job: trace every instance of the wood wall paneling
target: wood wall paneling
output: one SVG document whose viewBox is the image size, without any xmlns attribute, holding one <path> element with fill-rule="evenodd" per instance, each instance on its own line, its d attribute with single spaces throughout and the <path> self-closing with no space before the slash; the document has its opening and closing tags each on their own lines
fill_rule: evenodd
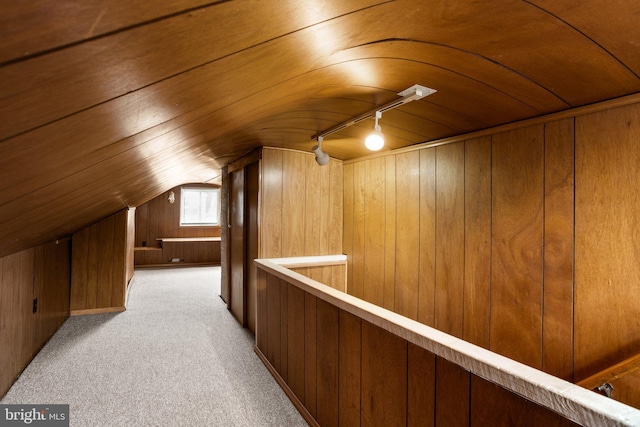
<svg viewBox="0 0 640 427">
<path fill-rule="evenodd" d="M 339 321 L 339 424 L 343 426 L 359 426 L 361 419 L 361 334 L 361 325 L 362 321 L 357 317 L 340 309 Z"/>
<path fill-rule="evenodd" d="M 339 358 L 339 308 L 317 298 L 317 322 L 316 326 L 317 352 L 317 399 L 316 404 L 317 408 L 316 419 L 321 426 L 337 426 L 339 422 L 338 414 L 339 402 L 339 372 L 338 368 Z"/>
<path fill-rule="evenodd" d="M 465 245 L 463 313 L 464 321 L 463 339 L 485 348 L 489 348 L 490 302 L 491 282 L 491 219 L 492 215 L 491 202 L 491 137 L 486 137 L 465 142 Z"/>
<path fill-rule="evenodd" d="M 220 296 L 225 303 L 230 303 L 229 299 L 231 282 L 230 278 L 229 229 L 229 204 L 230 200 L 229 189 L 230 185 L 229 180 L 228 166 L 224 166 L 222 170 L 221 202 L 220 219 L 220 223 L 221 249 L 220 253 L 221 273 L 221 292 Z M 264 350 L 262 354 L 266 354 Z"/>
<path fill-rule="evenodd" d="M 420 257 L 420 235 L 419 231 L 420 207 L 420 184 L 419 180 L 420 172 L 420 154 L 416 152 L 410 152 L 396 155 L 396 198 L 399 209 L 396 221 L 396 275 L 394 304 L 396 312 L 412 319 L 416 320 L 418 316 L 419 284 L 419 272 L 417 267 Z"/>
<path fill-rule="evenodd" d="M 267 332 L 268 330 L 267 339 L 266 353 L 265 355 L 273 367 L 280 373 L 281 368 L 281 359 L 280 355 L 281 347 L 281 332 L 280 328 L 281 322 L 280 318 L 281 314 L 280 297 L 280 280 L 272 275 L 267 275 L 267 282 L 266 290 L 267 298 Z"/>
<path fill-rule="evenodd" d="M 573 232 L 574 216 L 574 119 L 567 119 L 545 124 L 544 229 L 544 278 L 543 351 L 542 370 L 569 381 L 573 381 L 573 298 L 574 236 Z"/>
<path fill-rule="evenodd" d="M 283 224 L 287 224 L 282 229 L 282 252 L 288 256 L 304 256 L 306 236 L 305 225 L 306 208 L 305 185 L 306 179 L 305 174 L 306 168 L 305 168 L 307 157 L 312 157 L 305 154 L 289 151 L 284 151 L 282 155 L 283 157 L 282 168 L 283 185 L 282 190 L 283 194 L 282 199 Z"/>
<path fill-rule="evenodd" d="M 287 371 L 288 383 L 295 394 L 301 402 L 305 403 L 305 324 L 304 320 L 305 316 L 305 292 L 291 284 L 286 284 L 288 294 L 287 297 L 288 302 L 287 307 L 287 340 L 288 344 L 287 349 L 288 354 L 287 358 L 288 362 Z"/>
<path fill-rule="evenodd" d="M 398 211 L 396 197 L 396 160 L 395 156 L 391 155 L 385 157 L 385 223 L 384 234 L 380 232 L 379 237 L 384 238 L 385 258 L 383 292 L 383 307 L 393 311 L 395 310 L 395 285 L 396 263 L 396 219 Z M 346 216 L 347 209 L 351 209 L 352 205 L 345 197 L 344 207 Z M 345 253 L 350 254 L 351 252 L 345 247 Z M 352 165 L 345 165 L 344 168 L 350 167 Z M 401 214 L 403 209 L 400 209 Z"/>
<path fill-rule="evenodd" d="M 62 239 L 56 242 L 52 242 L 7 256 L 0 259 L 0 349 L 0 367 L 0 398 L 4 395 L 17 377 L 58 328 L 63 324 L 69 314 L 70 276 L 70 264 L 69 239 Z M 37 311 L 33 313 L 33 303 L 37 298 Z"/>
<path fill-rule="evenodd" d="M 420 151 L 420 217 L 419 236 L 420 240 L 419 247 L 419 289 L 418 302 L 419 306 L 418 321 L 434 327 L 436 323 L 436 235 L 436 220 L 437 216 L 436 205 L 436 149 L 425 149 Z M 404 212 L 403 206 L 398 206 L 398 212 Z M 396 243 L 402 245 L 402 240 Z"/>
<path fill-rule="evenodd" d="M 354 164 L 353 172 L 353 201 L 354 205 L 353 212 L 353 245 L 352 249 L 353 257 L 353 263 L 351 268 L 353 269 L 352 281 L 348 283 L 348 293 L 359 298 L 363 298 L 364 287 L 365 251 L 365 169 L 364 162 Z"/>
<path fill-rule="evenodd" d="M 412 427 L 433 427 L 435 424 L 435 414 L 436 356 L 426 350 L 411 343 L 408 343 L 408 366 L 407 417 L 407 426 Z"/>
<path fill-rule="evenodd" d="M 123 310 L 128 280 L 127 252 L 128 248 L 127 242 L 129 238 L 128 210 L 124 209 L 74 234 L 72 242 L 71 306 L 71 310 L 76 314 L 92 311 L 108 311 Z"/>
<path fill-rule="evenodd" d="M 362 321 L 362 367 L 361 424 L 366 426 L 370 425 L 405 426 L 407 417 L 407 341 L 400 338 L 366 321 Z"/>
<path fill-rule="evenodd" d="M 288 349 L 289 344 L 288 323 L 288 288 L 289 284 L 281 279 L 280 284 L 280 358 L 280 367 L 279 372 L 284 381 L 288 381 L 288 368 L 289 364 L 288 357 L 289 354 Z"/>
<path fill-rule="evenodd" d="M 640 153 L 637 148 L 640 137 L 640 103 L 632 106 L 604 111 L 576 118 L 575 127 L 576 139 L 575 204 L 575 380 L 579 381 L 603 369 L 640 352 L 640 321 L 638 302 L 640 271 L 637 267 L 640 261 L 640 200 L 636 195 L 640 182 Z"/>
<path fill-rule="evenodd" d="M 385 158 L 378 158 L 364 162 L 364 176 L 365 180 L 364 193 L 364 275 L 362 299 L 383 307 L 384 294 L 385 262 L 385 240 L 381 230 L 385 230 L 385 178 L 386 174 L 385 167 Z"/>
<path fill-rule="evenodd" d="M 435 298 L 435 328 L 460 338 L 463 336 L 463 327 L 465 252 L 465 205 L 464 201 L 465 169 L 465 147 L 463 142 L 436 147 L 436 175 L 437 185 L 436 198 L 437 202 L 436 213 L 436 275 Z"/>
<path fill-rule="evenodd" d="M 490 349 L 533 367 L 541 368 L 542 353 L 542 277 L 543 205 L 543 159 L 544 151 L 542 126 L 534 126 L 492 136 L 492 147 L 492 260 Z"/>
<path fill-rule="evenodd" d="M 344 165 L 343 172 L 343 206 L 343 250 L 347 257 L 347 292 L 353 295 L 352 286 L 354 279 L 354 258 L 355 254 L 353 250 L 354 222 L 354 164 Z"/>
<path fill-rule="evenodd" d="M 317 419 L 317 384 L 318 380 L 317 375 L 318 370 L 317 361 L 318 348 L 317 347 L 317 298 L 311 294 L 305 293 L 305 307 L 304 316 L 305 344 L 304 343 L 305 376 L 304 403 L 311 415 Z"/>
<path fill-rule="evenodd" d="M 470 417 L 470 398 L 471 374 L 459 366 L 440 357 L 436 357 L 435 368 L 436 398 L 435 409 L 435 424 L 439 426 L 468 426 Z"/>
<path fill-rule="evenodd" d="M 262 158 L 261 205 L 261 251 L 260 256 L 264 258 L 284 257 L 282 248 L 283 200 L 283 156 L 284 152 L 280 150 L 264 149 Z"/>
<path fill-rule="evenodd" d="M 247 267 L 246 299 L 247 309 L 247 326 L 251 331 L 255 332 L 256 324 L 256 302 L 257 270 L 252 260 L 259 258 L 259 174 L 260 176 L 259 162 L 255 161 L 245 166 L 246 176 L 246 237 Z"/>
</svg>

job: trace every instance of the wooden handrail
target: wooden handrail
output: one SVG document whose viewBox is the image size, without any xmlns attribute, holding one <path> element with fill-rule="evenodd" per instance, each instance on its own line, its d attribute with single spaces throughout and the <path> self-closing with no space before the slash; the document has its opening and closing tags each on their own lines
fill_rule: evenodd
<svg viewBox="0 0 640 427">
<path fill-rule="evenodd" d="M 579 386 L 462 340 L 403 316 L 336 290 L 284 267 L 284 259 L 259 259 L 254 261 L 258 268 L 322 300 L 451 362 L 474 374 L 502 387 L 581 425 L 640 426 L 640 410 L 605 397 Z M 287 259 L 286 265 L 291 265 L 291 259 Z"/>
<path fill-rule="evenodd" d="M 577 383 L 576 384 L 587 389 L 593 390 L 605 383 L 610 383 L 616 380 L 634 372 L 640 369 L 640 353 L 619 363 L 601 371 Z"/>
</svg>

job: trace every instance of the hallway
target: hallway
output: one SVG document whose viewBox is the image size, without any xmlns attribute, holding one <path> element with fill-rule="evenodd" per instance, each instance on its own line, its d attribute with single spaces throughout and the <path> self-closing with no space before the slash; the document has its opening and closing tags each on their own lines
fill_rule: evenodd
<svg viewBox="0 0 640 427">
<path fill-rule="evenodd" d="M 26 369 L 0 403 L 70 404 L 71 426 L 160 426 L 164 425 L 305 426 L 304 421 L 253 351 L 254 336 L 237 324 L 219 297 L 220 267 L 200 267 L 176 269 L 138 269 L 129 292 L 127 310 L 122 313 L 70 317 Z"/>
</svg>

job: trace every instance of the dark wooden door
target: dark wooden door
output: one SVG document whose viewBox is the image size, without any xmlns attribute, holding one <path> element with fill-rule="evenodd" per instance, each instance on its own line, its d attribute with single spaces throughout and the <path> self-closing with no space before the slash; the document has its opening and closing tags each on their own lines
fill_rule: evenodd
<svg viewBox="0 0 640 427">
<path fill-rule="evenodd" d="M 230 173 L 229 210 L 229 250 L 230 278 L 231 282 L 228 306 L 236 319 L 245 327 L 247 321 L 246 298 L 246 261 L 245 256 L 246 252 L 245 245 L 245 170 L 242 168 Z"/>
</svg>

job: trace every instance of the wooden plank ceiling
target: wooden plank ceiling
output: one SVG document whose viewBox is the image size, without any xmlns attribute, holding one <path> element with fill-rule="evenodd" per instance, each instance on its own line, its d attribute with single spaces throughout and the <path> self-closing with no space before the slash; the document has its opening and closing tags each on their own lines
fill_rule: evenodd
<svg viewBox="0 0 640 427">
<path fill-rule="evenodd" d="M 310 150 L 312 135 L 398 97 L 396 93 L 418 83 L 439 90 L 436 94 L 384 114 L 381 122 L 388 150 L 640 92 L 640 2 L 633 0 L 602 1 L 592 0 L 472 1 L 376 0 L 217 1 L 205 0 L 113 0 L 109 2 L 34 0 L 27 2 L 2 2 L 0 15 L 0 256 L 65 235 L 127 206 L 136 206 L 180 183 L 219 180 L 220 168 L 258 145 Z M 360 140 L 374 123 L 368 120 L 327 138 L 324 147 L 331 156 L 346 160 L 367 154 Z"/>
</svg>

